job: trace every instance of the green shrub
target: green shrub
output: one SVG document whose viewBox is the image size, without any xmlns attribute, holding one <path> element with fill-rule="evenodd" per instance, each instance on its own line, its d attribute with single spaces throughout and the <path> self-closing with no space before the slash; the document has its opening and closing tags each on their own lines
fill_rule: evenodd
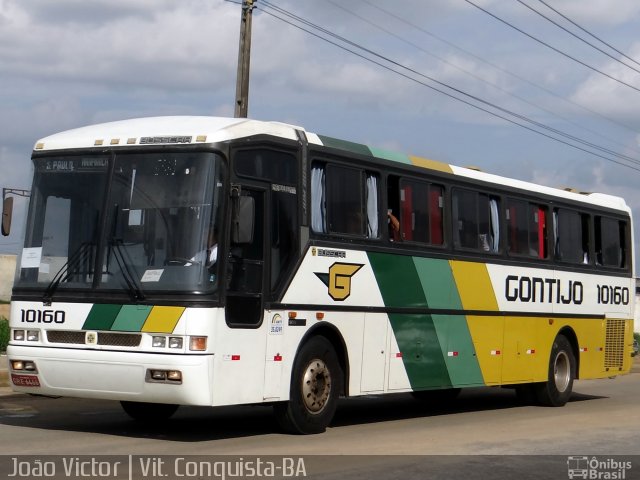
<svg viewBox="0 0 640 480">
<path fill-rule="evenodd" d="M 5 352 L 9 341 L 10 335 L 9 323 L 7 319 L 0 317 L 0 352 Z"/>
</svg>

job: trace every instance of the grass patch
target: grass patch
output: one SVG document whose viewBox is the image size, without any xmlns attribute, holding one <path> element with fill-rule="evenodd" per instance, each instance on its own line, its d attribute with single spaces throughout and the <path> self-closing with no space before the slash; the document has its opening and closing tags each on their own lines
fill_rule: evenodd
<svg viewBox="0 0 640 480">
<path fill-rule="evenodd" d="M 9 324 L 8 320 L 3 317 L 0 317 L 0 352 L 5 353 L 9 341 L 10 333 Z"/>
</svg>

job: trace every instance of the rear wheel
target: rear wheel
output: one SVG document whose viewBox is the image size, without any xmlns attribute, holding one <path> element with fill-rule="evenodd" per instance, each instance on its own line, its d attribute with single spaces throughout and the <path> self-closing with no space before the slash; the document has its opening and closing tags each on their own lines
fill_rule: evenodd
<svg viewBox="0 0 640 480">
<path fill-rule="evenodd" d="M 298 354 L 293 369 L 289 401 L 275 404 L 274 411 L 277 422 L 286 432 L 301 434 L 312 434 L 324 432 L 334 416 L 339 395 L 342 390 L 342 373 L 336 352 L 332 345 L 325 337 L 318 336 L 311 339 L 303 345 Z"/>
<path fill-rule="evenodd" d="M 573 383 L 576 375 L 576 362 L 571 345 L 565 336 L 559 334 L 554 341 L 551 352 L 549 365 L 548 378 L 547 382 L 535 385 L 536 400 L 541 404 L 548 406 L 561 406 L 565 405 L 571 396 Z"/>
<path fill-rule="evenodd" d="M 137 421 L 148 423 L 155 421 L 159 421 L 168 419 L 175 413 L 179 406 L 171 404 L 150 403 L 142 402 L 121 401 L 121 405 L 124 411 L 132 418 Z"/>
</svg>

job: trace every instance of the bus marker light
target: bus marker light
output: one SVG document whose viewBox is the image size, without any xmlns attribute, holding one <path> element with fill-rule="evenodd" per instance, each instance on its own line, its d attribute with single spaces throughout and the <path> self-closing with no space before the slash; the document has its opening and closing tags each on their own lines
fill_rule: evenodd
<svg viewBox="0 0 640 480">
<path fill-rule="evenodd" d="M 316 319 L 319 321 L 324 319 L 324 313 L 322 312 L 316 312 Z"/>
<path fill-rule="evenodd" d="M 152 339 L 152 346 L 158 348 L 164 348 L 166 345 L 166 337 L 162 336 L 153 336 Z"/>
<path fill-rule="evenodd" d="M 403 356 L 402 352 L 397 352 L 395 356 L 397 357 L 395 358 L 402 358 Z"/>
<path fill-rule="evenodd" d="M 120 139 L 118 138 L 112 138 L 110 142 L 110 145 L 118 145 L 120 143 Z"/>
<path fill-rule="evenodd" d="M 297 316 L 297 312 L 293 311 L 292 311 L 288 313 L 288 318 L 291 319 L 295 319 Z"/>
<path fill-rule="evenodd" d="M 170 337 L 169 340 L 169 348 L 178 349 L 182 349 L 183 347 L 183 338 L 179 337 Z"/>
<path fill-rule="evenodd" d="M 282 356 L 280 354 L 276 354 L 274 357 L 274 361 L 279 362 L 277 361 L 282 361 Z"/>
<path fill-rule="evenodd" d="M 190 338 L 189 349 L 192 351 L 202 351 L 206 350 L 207 346 L 207 337 L 205 336 L 193 336 L 191 337 Z"/>
<path fill-rule="evenodd" d="M 241 357 L 239 356 L 241 355 L 231 355 L 231 360 L 234 361 L 239 361 Z"/>
<path fill-rule="evenodd" d="M 23 341 L 25 338 L 25 330 L 14 330 L 13 336 L 14 340 L 19 341 Z"/>
<path fill-rule="evenodd" d="M 136 142 L 136 138 L 128 138 L 127 140 L 127 144 L 129 145 L 137 143 Z"/>
</svg>

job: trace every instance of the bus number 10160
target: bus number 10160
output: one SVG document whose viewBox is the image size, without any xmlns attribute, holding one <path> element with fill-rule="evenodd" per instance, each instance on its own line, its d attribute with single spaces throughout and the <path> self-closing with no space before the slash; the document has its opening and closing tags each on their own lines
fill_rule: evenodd
<svg viewBox="0 0 640 480">
<path fill-rule="evenodd" d="M 65 312 L 58 310 L 49 310 L 21 309 L 21 322 L 26 323 L 43 323 L 48 324 L 52 323 L 61 324 L 65 322 Z"/>
</svg>

